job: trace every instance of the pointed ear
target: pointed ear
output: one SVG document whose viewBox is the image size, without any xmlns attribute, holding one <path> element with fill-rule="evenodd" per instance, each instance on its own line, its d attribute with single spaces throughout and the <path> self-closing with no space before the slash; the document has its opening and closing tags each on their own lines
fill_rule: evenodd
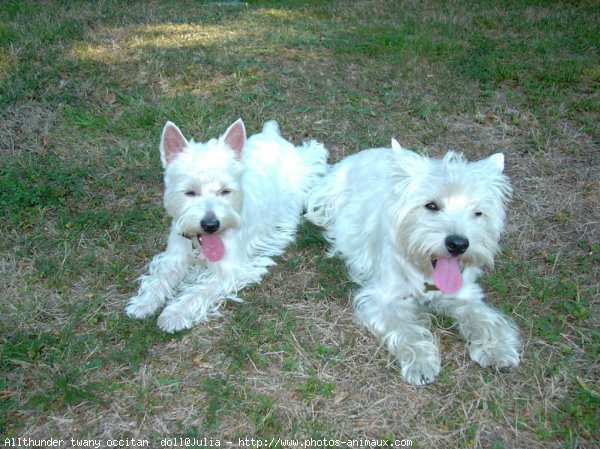
<svg viewBox="0 0 600 449">
<path fill-rule="evenodd" d="M 241 154 L 246 141 L 246 132 L 244 124 L 241 118 L 233 123 L 227 130 L 223 136 L 223 140 L 225 144 L 231 148 L 234 152 L 238 161 L 241 157 Z"/>
<path fill-rule="evenodd" d="M 394 151 L 400 151 L 405 150 L 395 138 L 392 138 L 391 141 L 391 146 Z"/>
<path fill-rule="evenodd" d="M 163 129 L 160 146 L 161 161 L 164 169 L 173 161 L 176 156 L 189 144 L 179 129 L 174 123 L 168 121 Z"/>
<path fill-rule="evenodd" d="M 504 169 L 504 155 L 501 153 L 496 153 L 481 161 L 483 163 L 484 163 L 489 167 L 496 169 L 499 173 L 502 173 Z"/>
</svg>

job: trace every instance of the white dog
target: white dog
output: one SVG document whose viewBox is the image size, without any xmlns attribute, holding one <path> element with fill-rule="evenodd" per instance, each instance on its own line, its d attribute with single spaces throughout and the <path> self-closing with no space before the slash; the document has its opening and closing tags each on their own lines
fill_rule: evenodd
<svg viewBox="0 0 600 449">
<path fill-rule="evenodd" d="M 288 244 L 293 241 L 309 189 L 326 171 L 327 150 L 319 143 L 311 141 L 298 148 L 282 138 L 276 122 L 266 122 L 261 133 L 246 140 L 245 128 L 241 119 L 231 125 L 222 137 L 203 143 L 186 140 L 177 126 L 168 121 L 164 128 L 160 145 L 161 162 L 165 170 L 164 206 L 172 222 L 166 251 L 154 257 L 149 267 L 149 274 L 141 277 L 139 293 L 129 301 L 126 312 L 131 317 L 142 318 L 152 314 L 170 300 L 158 318 L 158 327 L 167 332 L 174 332 L 204 321 L 219 313 L 219 307 L 225 299 L 239 300 L 235 294 L 246 285 L 260 280 L 274 262 L 271 257 L 280 255 Z"/>
<path fill-rule="evenodd" d="M 349 269 L 351 278 L 361 286 L 354 298 L 357 319 L 381 340 L 400 363 L 403 378 L 408 384 L 417 385 L 433 382 L 440 371 L 440 355 L 429 326 L 427 309 L 448 314 L 455 320 L 462 335 L 466 338 L 471 358 L 481 365 L 504 369 L 517 366 L 519 362 L 520 338 L 514 323 L 483 301 L 483 290 L 476 282 L 483 266 L 491 267 L 504 224 L 506 205 L 512 190 L 503 172 L 504 158 L 500 153 L 477 162 L 467 162 L 461 154 L 450 152 L 441 160 L 433 160 L 402 148 L 392 138 L 392 148 L 369 149 L 348 157 L 333 167 L 308 196 L 306 218 L 325 229 L 325 236 L 332 245 L 330 256 L 340 252 Z"/>
</svg>

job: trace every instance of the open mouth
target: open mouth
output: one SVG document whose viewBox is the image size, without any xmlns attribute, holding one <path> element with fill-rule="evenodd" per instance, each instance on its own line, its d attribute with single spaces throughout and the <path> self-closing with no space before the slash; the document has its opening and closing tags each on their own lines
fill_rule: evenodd
<svg viewBox="0 0 600 449">
<path fill-rule="evenodd" d="M 183 234 L 181 235 L 191 240 L 193 248 L 201 251 L 206 259 L 211 262 L 216 262 L 222 259 L 225 253 L 225 248 L 223 242 L 219 233 L 213 233 L 201 234 L 199 233 L 195 235 Z"/>
<path fill-rule="evenodd" d="M 461 289 L 463 284 L 463 280 L 458 261 L 458 257 L 449 256 L 451 257 L 444 257 L 433 259 L 431 260 L 433 268 L 432 279 L 435 286 L 441 291 L 445 293 L 454 293 Z"/>
</svg>

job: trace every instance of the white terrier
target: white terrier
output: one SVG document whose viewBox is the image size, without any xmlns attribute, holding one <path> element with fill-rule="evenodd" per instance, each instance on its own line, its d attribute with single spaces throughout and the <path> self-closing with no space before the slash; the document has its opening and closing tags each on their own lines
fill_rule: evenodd
<svg viewBox="0 0 600 449">
<path fill-rule="evenodd" d="M 500 153 L 477 162 L 467 162 L 461 154 L 449 152 L 443 160 L 433 160 L 403 148 L 392 138 L 392 148 L 369 149 L 348 157 L 335 165 L 308 196 L 306 218 L 325 229 L 325 236 L 332 245 L 330 256 L 340 252 L 349 269 L 351 278 L 361 286 L 354 298 L 357 319 L 381 340 L 400 363 L 403 378 L 408 384 L 419 385 L 433 382 L 440 371 L 440 355 L 433 336 L 428 328 L 429 320 L 424 308 L 447 314 L 456 320 L 460 332 L 467 339 L 470 357 L 481 365 L 505 369 L 519 365 L 520 335 L 512 321 L 483 302 L 484 293 L 476 281 L 485 265 L 491 268 L 505 220 L 505 207 L 512 190 L 503 172 L 504 158 Z"/>
<path fill-rule="evenodd" d="M 170 300 L 158 318 L 158 327 L 167 332 L 174 332 L 204 321 L 219 313 L 219 307 L 225 299 L 239 300 L 236 293 L 246 285 L 260 280 L 274 262 L 271 257 L 280 255 L 288 244 L 293 241 L 309 189 L 326 170 L 327 150 L 319 143 L 311 140 L 298 149 L 281 137 L 276 121 L 266 122 L 261 133 L 246 140 L 245 128 L 241 119 L 231 125 L 222 137 L 203 143 L 186 140 L 177 126 L 168 121 L 163 130 L 160 149 L 165 181 L 164 204 L 167 214 L 173 218 L 166 251 L 154 257 L 149 266 L 149 274 L 141 277 L 139 293 L 129 301 L 126 312 L 131 317 L 142 318 L 152 314 Z"/>
</svg>

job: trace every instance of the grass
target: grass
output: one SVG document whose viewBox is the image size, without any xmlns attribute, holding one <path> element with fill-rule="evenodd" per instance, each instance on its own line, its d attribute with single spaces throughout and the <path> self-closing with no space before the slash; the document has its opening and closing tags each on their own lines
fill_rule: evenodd
<svg viewBox="0 0 600 449">
<path fill-rule="evenodd" d="M 361 1 L 137 2 L 126 8 L 121 1 L 97 2 L 5 1 L 0 9 L 0 315 L 0 435 L 8 437 L 148 438 L 156 442 L 167 436 L 224 438 L 353 438 L 410 439 L 415 447 L 547 447 L 598 448 L 599 365 L 598 288 L 598 223 L 599 85 L 598 44 L 600 16 L 595 2 L 482 1 Z M 244 291 L 245 304 L 228 304 L 222 318 L 174 336 L 159 332 L 153 319 L 138 321 L 123 316 L 123 307 L 150 257 L 162 249 L 168 223 L 161 206 L 162 182 L 157 146 L 163 122 L 170 119 L 198 141 L 217 136 L 240 115 L 252 134 L 268 119 L 278 119 L 284 134 L 295 142 L 311 137 L 325 142 L 333 161 L 364 148 L 387 145 L 393 135 L 405 145 L 438 156 L 451 147 L 477 158 L 503 150 L 515 191 L 504 248 L 495 268 L 481 279 L 491 302 L 516 319 L 524 339 L 523 364 L 513 373 L 497 374 L 472 364 L 450 320 L 440 319 L 435 329 L 442 349 L 442 370 L 437 384 L 417 389 L 405 385 L 377 341 L 354 323 L 348 300 L 354 288 L 339 260 L 323 258 L 327 246 L 316 227 L 304 224 L 295 243 L 261 284 Z"/>
</svg>

